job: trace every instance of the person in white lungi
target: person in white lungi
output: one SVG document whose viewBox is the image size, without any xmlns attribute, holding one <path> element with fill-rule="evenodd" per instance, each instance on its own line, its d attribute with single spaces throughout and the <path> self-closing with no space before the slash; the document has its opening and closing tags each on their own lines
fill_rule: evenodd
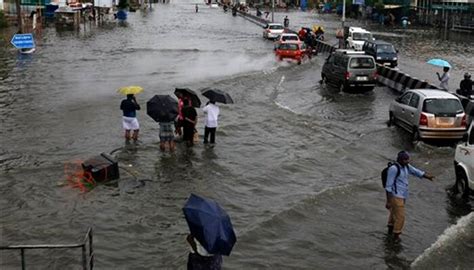
<svg viewBox="0 0 474 270">
<path fill-rule="evenodd" d="M 139 128 L 139 123 L 136 117 L 136 110 L 140 110 L 140 107 L 135 98 L 134 94 L 128 94 L 126 99 L 122 100 L 120 108 L 123 112 L 123 127 L 125 130 L 125 139 L 128 140 L 132 139 L 136 142 L 138 140 Z M 133 135 L 130 134 L 133 129 Z"/>
</svg>

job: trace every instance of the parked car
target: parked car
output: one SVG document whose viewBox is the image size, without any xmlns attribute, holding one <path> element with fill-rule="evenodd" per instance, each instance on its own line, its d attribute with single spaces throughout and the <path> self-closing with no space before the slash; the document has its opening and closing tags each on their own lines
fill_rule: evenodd
<svg viewBox="0 0 474 270">
<path fill-rule="evenodd" d="M 279 44 L 275 52 L 276 55 L 279 60 L 287 59 L 291 59 L 297 61 L 298 64 L 302 64 L 301 63 L 304 59 L 305 58 L 311 58 L 311 55 L 305 43 L 300 41 L 287 41 Z"/>
<path fill-rule="evenodd" d="M 381 40 L 370 40 L 365 42 L 362 49 L 365 53 L 374 57 L 377 63 L 384 65 L 387 65 L 393 68 L 398 65 L 398 58 L 397 51 L 392 44 Z"/>
<path fill-rule="evenodd" d="M 465 133 L 467 124 L 466 115 L 459 99 L 454 95 L 445 91 L 430 89 L 413 89 L 407 91 L 390 103 L 389 112 L 389 126 L 395 124 L 405 129 L 413 134 L 413 140 L 416 141 L 424 139 L 461 139 Z"/>
<path fill-rule="evenodd" d="M 346 48 L 351 49 L 357 50 L 361 51 L 365 41 L 375 40 L 374 39 L 372 35 L 369 31 L 368 31 L 362 28 L 358 27 L 349 27 L 348 32 L 346 36 Z"/>
<path fill-rule="evenodd" d="M 455 153 L 454 163 L 456 178 L 455 191 L 460 194 L 465 198 L 469 197 L 471 191 L 474 186 L 474 123 L 471 123 L 470 127 L 467 133 L 464 135 L 462 143 L 457 145 Z"/>
<path fill-rule="evenodd" d="M 359 52 L 351 50 L 337 50 L 329 56 L 323 66 L 321 76 L 323 82 L 335 84 L 341 91 L 345 91 L 353 89 L 358 90 L 373 90 L 376 84 L 377 71 L 374 58 L 369 55 L 365 55 L 364 52 Z"/>
<path fill-rule="evenodd" d="M 263 38 L 270 39 L 274 39 L 281 35 L 284 31 L 284 28 L 282 24 L 278 23 L 269 23 L 263 27 Z"/>
</svg>

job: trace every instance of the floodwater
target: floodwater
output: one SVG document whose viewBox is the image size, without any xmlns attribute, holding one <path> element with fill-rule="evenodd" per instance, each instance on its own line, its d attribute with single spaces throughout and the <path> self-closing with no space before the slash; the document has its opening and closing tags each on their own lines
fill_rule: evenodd
<svg viewBox="0 0 474 270">
<path fill-rule="evenodd" d="M 473 269 L 472 251 L 474 216 L 470 202 L 449 198 L 447 190 L 454 182 L 453 147 L 410 143 L 410 136 L 399 128 L 386 126 L 389 102 L 398 94 L 381 86 L 366 94 L 345 94 L 319 84 L 321 67 L 325 57 L 319 56 L 299 66 L 274 60 L 272 43 L 262 39 L 261 28 L 242 18 L 202 6 L 196 15 L 193 2 L 182 0 L 165 5 L 155 5 L 153 11 L 131 13 L 126 27 L 111 25 L 79 32 L 58 32 L 49 28 L 43 31 L 37 52 L 29 57 L 20 57 L 10 48 L 0 49 L 0 137 L 0 195 L 1 245 L 26 244 L 56 244 L 80 242 L 89 226 L 94 230 L 95 265 L 97 269 L 185 269 L 188 249 L 185 240 L 188 229 L 181 209 L 191 192 L 217 200 L 230 214 L 238 239 L 231 256 L 224 258 L 224 269 Z M 209 148 L 200 143 L 190 150 L 180 143 L 175 153 L 160 153 L 158 141 L 158 125 L 145 114 L 145 102 L 155 94 L 172 94 L 175 86 L 198 90 L 208 86 L 223 89 L 233 97 L 235 104 L 222 106 L 216 146 Z M 402 148 L 412 152 L 413 164 L 437 176 L 434 182 L 412 179 L 410 197 L 407 204 L 407 220 L 402 242 L 394 245 L 387 237 L 384 195 L 380 181 L 380 171 Z M 85 194 L 67 184 L 64 164 L 78 162 L 102 152 L 111 153 L 119 159 L 121 179 L 108 185 L 100 185 Z M 115 90 L 123 85 L 142 85 L 146 90 L 136 97 L 143 108 L 138 115 L 141 126 L 141 137 L 138 143 L 125 144 L 121 128 L 120 97 Z M 25 256 L 28 269 L 80 269 L 80 250 L 28 251 Z M 416 39 L 394 37 L 390 39 L 400 45 L 400 66 L 426 73 L 425 54 L 417 54 L 417 48 L 408 44 Z M 446 48 L 437 55 L 454 61 L 453 81 L 457 81 L 458 65 L 471 61 L 467 68 L 472 68 L 472 49 L 467 44 L 441 43 Z M 334 17 L 307 13 L 290 12 L 290 25 L 323 23 L 329 32 L 340 24 Z M 1 250 L 0 269 L 20 269 L 20 252 Z M 198 124 L 199 133 L 203 134 L 203 119 Z M 433 39 L 425 46 L 440 46 Z M 283 18 L 284 13 L 278 13 L 275 18 Z"/>
</svg>

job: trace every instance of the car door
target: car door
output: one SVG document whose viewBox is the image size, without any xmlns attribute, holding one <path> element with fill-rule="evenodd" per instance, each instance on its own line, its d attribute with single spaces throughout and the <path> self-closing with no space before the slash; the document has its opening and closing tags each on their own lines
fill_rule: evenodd
<svg viewBox="0 0 474 270">
<path fill-rule="evenodd" d="M 407 122 L 408 125 L 412 127 L 417 126 L 418 126 L 421 108 L 419 108 L 420 106 L 420 97 L 417 93 L 413 93 L 409 103 L 406 109 L 406 113 L 405 114 Z"/>
<path fill-rule="evenodd" d="M 396 103 L 394 107 L 393 114 L 394 116 L 399 122 L 402 127 L 407 128 L 407 115 L 406 117 L 408 106 L 409 108 L 409 103 L 413 94 L 412 92 L 408 92 L 397 98 Z"/>
<path fill-rule="evenodd" d="M 468 133 L 468 138 L 467 142 L 464 142 L 458 145 L 456 149 L 456 161 L 462 164 L 467 167 L 468 175 L 469 178 L 471 182 L 469 185 L 471 188 L 474 187 L 473 183 L 474 179 L 474 125 L 471 125 L 470 130 Z"/>
<path fill-rule="evenodd" d="M 328 80 L 328 81 L 333 82 L 334 80 L 335 64 L 336 66 L 335 59 L 338 57 L 334 54 L 333 54 L 328 58 L 327 62 L 328 61 L 325 67 L 326 67 L 325 74 Z"/>
</svg>

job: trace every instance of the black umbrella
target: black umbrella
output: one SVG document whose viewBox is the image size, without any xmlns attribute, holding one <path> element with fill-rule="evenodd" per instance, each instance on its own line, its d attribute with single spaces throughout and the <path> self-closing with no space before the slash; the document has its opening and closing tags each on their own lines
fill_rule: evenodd
<svg viewBox="0 0 474 270">
<path fill-rule="evenodd" d="M 146 103 L 147 107 L 147 114 L 153 119 L 157 122 L 169 122 L 174 121 L 178 114 L 178 104 L 176 100 L 169 95 L 155 95 Z"/>
<path fill-rule="evenodd" d="M 201 105 L 201 102 L 196 92 L 188 88 L 175 88 L 175 89 L 174 93 L 177 97 L 179 93 L 180 94 L 185 97 L 188 97 L 191 101 L 193 107 L 197 107 L 198 109 Z"/>
<path fill-rule="evenodd" d="M 231 97 L 228 93 L 223 92 L 222 90 L 216 89 L 203 89 L 201 92 L 203 96 L 207 97 L 209 100 L 226 104 L 229 104 L 234 103 Z"/>
</svg>

